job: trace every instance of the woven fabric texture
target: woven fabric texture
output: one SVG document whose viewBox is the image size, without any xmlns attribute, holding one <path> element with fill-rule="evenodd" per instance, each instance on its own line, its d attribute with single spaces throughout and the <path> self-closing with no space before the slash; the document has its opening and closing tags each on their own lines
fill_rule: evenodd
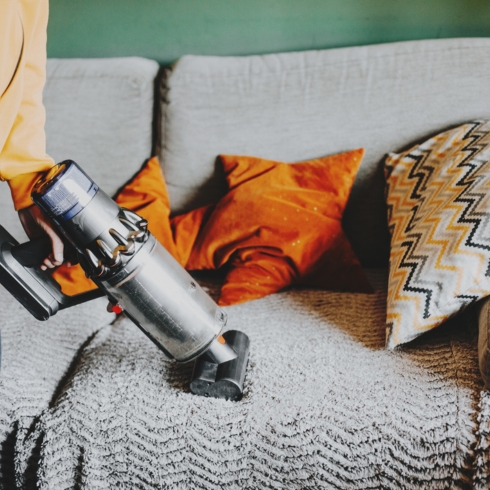
<svg viewBox="0 0 490 490">
<path fill-rule="evenodd" d="M 426 331 L 439 325 L 463 308 L 490 294 L 490 221 L 490 121 L 475 121 L 442 133 L 401 154 L 391 154 L 386 160 L 388 220 L 391 233 L 390 274 L 387 307 L 387 345 L 392 348 L 409 341 Z"/>
<path fill-rule="evenodd" d="M 51 406 L 55 406 L 58 398 L 64 389 L 78 354 L 102 326 L 110 324 L 115 316 L 106 312 L 106 301 L 101 299 L 59 312 L 47 322 L 37 321 L 1 286 L 0 297 L 2 352 L 2 365 L 0 376 L 0 488 L 7 490 L 19 488 L 16 484 L 15 472 L 17 453 L 22 447 L 22 442 L 31 432 L 38 417 Z"/>
<path fill-rule="evenodd" d="M 169 362 L 128 319 L 120 318 L 113 325 L 102 328 L 86 343 L 57 397 L 30 426 L 30 430 L 15 441 L 15 474 L 19 488 L 62 489 L 158 488 L 173 489 L 277 489 L 456 488 L 487 488 L 490 480 L 488 441 L 490 408 L 486 396 L 480 398 L 481 383 L 476 354 L 476 323 L 462 317 L 423 338 L 414 348 L 391 352 L 384 349 L 386 274 L 378 272 L 369 276 L 378 291 L 373 296 L 308 290 L 287 292 L 228 308 L 229 328 L 241 329 L 251 337 L 251 354 L 243 401 L 231 402 L 193 396 L 187 389 L 192 367 Z"/>
</svg>

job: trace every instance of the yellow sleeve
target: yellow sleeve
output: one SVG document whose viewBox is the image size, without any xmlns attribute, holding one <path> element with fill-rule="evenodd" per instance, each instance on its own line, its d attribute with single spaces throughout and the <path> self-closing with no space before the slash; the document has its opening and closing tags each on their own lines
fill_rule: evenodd
<svg viewBox="0 0 490 490">
<path fill-rule="evenodd" d="M 46 75 L 46 35 L 48 16 L 48 0 L 15 0 L 15 5 L 22 29 L 22 39 L 21 54 L 16 65 L 16 70 L 5 92 L 0 97 L 0 180 L 8 180 L 16 210 L 31 206 L 30 192 L 40 173 L 46 171 L 54 165 L 54 161 L 46 154 L 45 121 L 45 111 L 42 101 L 42 96 Z M 18 56 L 14 45 L 11 56 Z M 12 0 L 5 0 L 11 4 Z"/>
</svg>

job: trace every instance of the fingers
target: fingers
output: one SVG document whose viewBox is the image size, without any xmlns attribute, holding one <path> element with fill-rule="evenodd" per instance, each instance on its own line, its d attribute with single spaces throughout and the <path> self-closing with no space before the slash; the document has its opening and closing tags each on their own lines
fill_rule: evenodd
<svg viewBox="0 0 490 490">
<path fill-rule="evenodd" d="M 27 234 L 31 238 L 40 237 L 43 233 L 47 234 L 51 241 L 52 249 L 52 254 L 45 258 L 45 259 L 40 267 L 43 270 L 49 269 L 62 265 L 64 257 L 64 244 L 63 242 L 54 229 L 52 224 L 40 209 L 35 206 L 30 207 L 19 211 L 19 217 Z"/>
<path fill-rule="evenodd" d="M 56 267 L 55 263 L 53 261 L 55 260 L 51 257 L 53 256 L 51 255 L 44 259 L 44 260 L 40 267 L 41 267 L 42 270 L 46 270 L 48 268 L 52 268 Z"/>
<path fill-rule="evenodd" d="M 48 236 L 50 238 L 52 246 L 52 252 L 49 256 L 45 258 L 41 267 L 42 270 L 51 269 L 62 265 L 63 261 L 63 255 L 64 245 L 62 241 L 53 229 L 45 222 L 38 222 L 40 226 Z"/>
<path fill-rule="evenodd" d="M 62 265 L 63 261 L 63 256 L 64 246 L 63 242 L 55 232 L 52 228 L 44 227 L 43 228 L 51 240 L 53 253 L 49 257 L 45 259 L 44 264 L 51 268 L 53 267 Z M 51 266 L 47 263 L 48 262 L 52 264 Z"/>
</svg>

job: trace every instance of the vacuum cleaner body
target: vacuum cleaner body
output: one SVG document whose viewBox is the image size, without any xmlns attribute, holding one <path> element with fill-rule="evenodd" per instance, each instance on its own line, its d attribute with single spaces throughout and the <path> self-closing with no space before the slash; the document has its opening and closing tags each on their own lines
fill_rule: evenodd
<svg viewBox="0 0 490 490">
<path fill-rule="evenodd" d="M 147 221 L 135 213 L 120 207 L 95 184 L 74 161 L 65 161 L 48 171 L 35 186 L 32 195 L 34 203 L 50 217 L 57 229 L 76 250 L 78 259 L 87 276 L 93 280 L 99 289 L 71 297 L 64 295 L 55 281 L 38 267 L 50 249 L 49 242 L 30 242 L 20 245 L 0 226 L 0 281 L 37 319 L 44 320 L 60 310 L 105 294 L 118 311 L 122 311 L 171 359 L 182 363 L 198 358 L 191 383 L 191 390 L 198 394 L 230 399 L 239 399 L 243 392 L 243 384 L 249 352 L 249 340 L 244 333 L 226 334 L 228 341 L 220 334 L 227 321 L 226 315 L 187 272 L 155 238 L 149 231 Z"/>
</svg>

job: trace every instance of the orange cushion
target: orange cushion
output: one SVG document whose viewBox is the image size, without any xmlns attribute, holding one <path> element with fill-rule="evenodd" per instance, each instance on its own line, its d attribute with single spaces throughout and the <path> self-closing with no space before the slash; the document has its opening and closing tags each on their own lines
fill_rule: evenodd
<svg viewBox="0 0 490 490">
<path fill-rule="evenodd" d="M 194 223 L 193 230 L 200 229 L 185 268 L 191 270 L 216 269 L 226 265 L 230 267 L 221 291 L 219 305 L 230 305 L 262 297 L 294 284 L 346 291 L 359 292 L 372 291 L 369 283 L 342 229 L 341 220 L 364 150 L 359 149 L 340 154 L 293 164 L 289 164 L 252 157 L 222 155 L 220 159 L 224 168 L 229 190 L 214 209 L 207 207 L 200 213 L 192 212 L 173 221 L 174 233 L 179 234 L 179 221 L 187 219 Z"/>
<path fill-rule="evenodd" d="M 115 200 L 120 206 L 127 208 L 137 213 L 149 221 L 149 229 L 158 240 L 179 260 L 179 255 L 174 243 L 169 221 L 170 207 L 166 186 L 158 159 L 154 157 L 147 161 L 143 167 L 130 182 L 128 182 L 118 194 Z M 65 294 L 71 295 L 96 288 L 95 284 L 86 277 L 82 268 L 78 265 L 69 268 L 64 264 L 53 273 L 54 279 L 60 284 Z"/>
</svg>

